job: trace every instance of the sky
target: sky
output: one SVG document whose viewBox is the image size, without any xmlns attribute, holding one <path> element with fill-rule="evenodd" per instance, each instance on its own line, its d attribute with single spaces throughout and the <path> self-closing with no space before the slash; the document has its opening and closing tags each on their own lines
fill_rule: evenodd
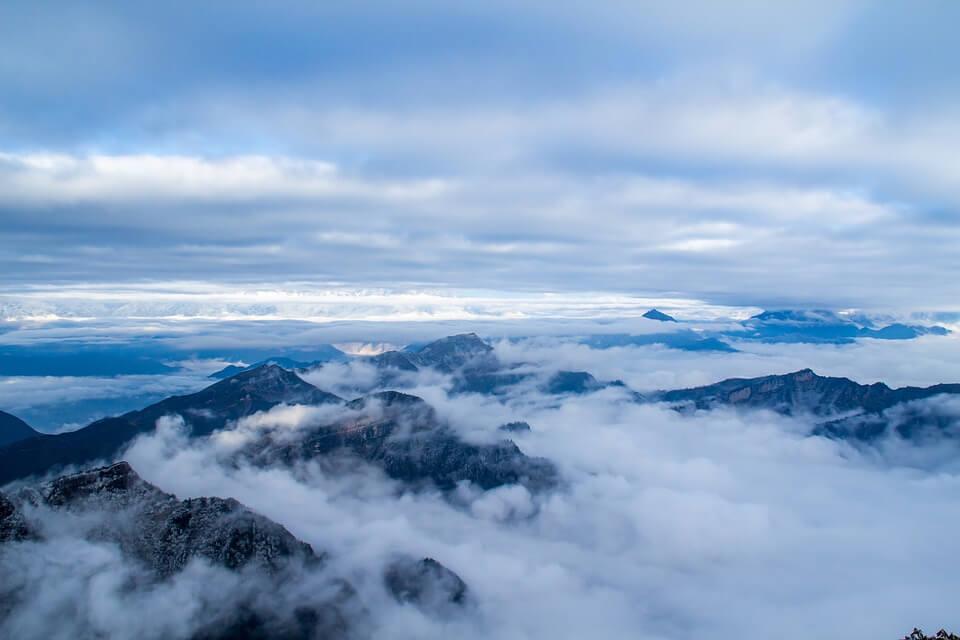
<svg viewBox="0 0 960 640">
<path fill-rule="evenodd" d="M 551 294 L 567 300 L 672 299 L 739 308 L 791 306 L 957 311 L 960 173 L 954 154 L 960 143 L 960 45 L 954 37 L 960 6 L 950 1 L 664 2 L 371 2 L 39 3 L 13 1 L 0 6 L 0 301 L 8 317 L 17 305 L 67 300 L 74 308 L 95 299 L 122 305 L 134 296 L 200 308 L 206 300 L 254 294 L 270 301 L 296 295 L 430 295 L 481 310 Z M 435 318 L 436 303 L 424 302 L 413 309 Z M 391 315 L 390 304 L 371 316 Z"/>
<path fill-rule="evenodd" d="M 501 360 L 547 374 L 582 370 L 645 392 L 800 370 L 898 386 L 960 381 L 960 162 L 960 4 L 951 0 L 766 0 L 443 2 L 437 0 L 130 3 L 5 0 L 0 12 L 0 348 L 33 361 L 94 353 L 149 354 L 161 370 L 0 376 L 0 405 L 50 434 L 206 387 L 209 373 L 243 358 L 335 344 L 352 353 L 372 353 L 468 330 L 489 339 Z M 526 454 L 550 458 L 565 480 L 558 490 L 535 496 L 519 485 L 458 493 L 456 504 L 434 491 L 408 492 L 367 466 L 332 475 L 317 465 L 259 468 L 234 464 L 220 439 L 188 441 L 185 420 L 167 416 L 123 453 L 145 479 L 180 497 L 233 496 L 330 556 L 368 604 L 381 637 L 614 638 L 899 638 L 914 626 L 960 628 L 953 582 L 960 565 L 956 534 L 960 403 L 942 396 L 913 407 L 950 418 L 940 437 L 912 444 L 889 432 L 873 448 L 809 435 L 808 417 L 716 410 L 685 416 L 658 404 L 635 404 L 617 387 L 561 401 L 523 383 L 503 397 L 450 394 L 450 378 L 422 371 L 406 382 L 466 439 L 491 440 L 505 421 L 528 420 L 533 431 L 513 436 Z M 171 637 L 198 600 L 229 598 L 237 581 L 199 565 L 156 589 L 126 589 L 140 574 L 114 547 L 79 537 L 76 518 L 45 514 L 51 538 L 22 554 L 0 554 L 1 587 L 23 599 L 0 624 L 14 637 Z M 594 349 L 574 336 L 722 329 L 765 308 L 862 310 L 882 319 L 941 323 L 953 333 L 902 341 L 863 339 L 847 344 L 737 342 L 734 352 L 689 352 L 653 344 Z M 394 552 L 434 556 L 467 580 L 475 605 L 453 620 L 435 619 L 390 601 L 382 587 L 382 562 Z M 375 372 L 356 360 L 305 372 L 307 381 L 348 398 L 368 392 Z M 307 429 L 311 408 L 283 406 L 242 420 L 231 433 L 252 437 Z M 677 326 L 640 318 L 654 306 L 682 320 Z"/>
</svg>

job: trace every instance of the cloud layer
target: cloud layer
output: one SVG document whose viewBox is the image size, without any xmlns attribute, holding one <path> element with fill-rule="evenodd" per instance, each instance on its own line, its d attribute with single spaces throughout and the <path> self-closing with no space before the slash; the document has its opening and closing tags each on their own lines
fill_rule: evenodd
<svg viewBox="0 0 960 640">
<path fill-rule="evenodd" d="M 326 472 L 312 465 L 293 469 L 259 469 L 220 463 L 233 444 L 226 438 L 190 445 L 171 424 L 134 445 L 125 455 L 146 479 L 183 498 L 202 495 L 232 496 L 289 528 L 294 534 L 333 553 L 336 570 L 352 577 L 374 618 L 375 637 L 441 637 L 578 638 L 589 632 L 609 637 L 670 638 L 710 635 L 721 637 L 777 634 L 785 638 L 893 637 L 915 626 L 957 625 L 949 584 L 959 549 L 948 524 L 960 517 L 954 502 L 958 479 L 951 467 L 901 467 L 882 455 L 865 456 L 839 443 L 804 436 L 804 422 L 765 414 L 710 413 L 686 418 L 661 407 L 632 405 L 610 391 L 568 400 L 560 406 L 531 392 L 504 407 L 491 399 L 449 399 L 438 389 L 431 396 L 445 416 L 461 412 L 492 428 L 510 412 L 529 420 L 535 431 L 517 438 L 524 451 L 556 460 L 566 479 L 565 489 L 538 497 L 517 486 L 482 493 L 463 491 L 454 503 L 432 492 L 397 495 L 399 487 L 372 470 Z M 378 574 L 384 560 L 398 552 L 434 556 L 466 579 L 477 607 L 440 621 L 387 600 Z M 271 424 L 291 438 L 309 412 L 280 408 L 243 426 L 250 434 Z"/>
<path fill-rule="evenodd" d="M 276 13 L 213 3 L 186 16 L 180 8 L 60 8 L 65 18 L 54 21 L 32 5 L 13 3 L 3 9 L 0 129 L 8 143 L 0 152 L 0 212 L 4 225 L 0 262 L 12 285 L 96 283 L 117 288 L 133 283 L 202 280 L 208 284 L 308 282 L 330 286 L 637 293 L 741 304 L 792 303 L 951 309 L 960 180 L 951 158 L 958 141 L 953 38 L 944 28 L 955 8 L 878 6 L 853 0 L 839 3 L 674 7 L 659 3 L 614 3 L 600 12 L 577 3 L 561 8 L 537 1 L 521 8 L 492 3 L 470 10 L 414 1 L 403 7 L 323 8 L 295 1 Z M 65 34 L 60 24 L 85 25 Z"/>
<path fill-rule="evenodd" d="M 528 420 L 534 430 L 512 435 L 526 454 L 555 461 L 564 479 L 560 488 L 539 495 L 515 485 L 484 492 L 464 485 L 451 496 L 432 491 L 411 492 L 370 466 L 252 467 L 230 458 L 240 443 L 259 437 L 289 438 L 337 408 L 280 406 L 242 421 L 235 430 L 202 442 L 185 439 L 182 420 L 164 418 L 156 434 L 139 439 L 124 455 L 145 479 L 182 498 L 210 495 L 232 497 L 288 528 L 293 534 L 332 555 L 331 571 L 349 578 L 370 613 L 374 638 L 580 638 L 586 634 L 653 639 L 771 635 L 788 638 L 896 637 L 914 627 L 958 626 L 950 585 L 960 551 L 951 530 L 960 517 L 955 498 L 959 475 L 956 442 L 934 439 L 913 444 L 891 437 L 868 449 L 807 435 L 811 426 L 803 418 L 719 410 L 684 416 L 659 405 L 634 405 L 618 387 L 562 400 L 542 394 L 534 384 L 520 385 L 504 396 L 448 395 L 449 379 L 435 373 L 412 375 L 406 382 L 469 440 L 499 439 L 498 425 L 511 420 Z M 854 345 L 791 345 L 707 356 L 647 347 L 596 350 L 554 338 L 498 342 L 497 356 L 536 372 L 586 368 L 602 379 L 621 377 L 640 389 L 707 382 L 731 375 L 753 375 L 791 369 L 800 361 L 825 373 L 872 381 L 879 370 L 891 384 L 925 384 L 956 379 L 956 337 L 931 336 L 908 342 L 863 341 Z M 42 611 L 60 611 L 64 602 L 83 602 L 77 629 L 137 630 L 145 637 L 179 632 L 171 626 L 150 626 L 120 614 L 134 603 L 151 611 L 167 611 L 216 580 L 233 589 L 230 578 L 198 566 L 161 589 L 133 596 L 116 587 L 137 572 L 107 545 L 79 545 L 64 528 L 63 535 L 27 554 L 2 560 L 29 593 L 56 577 L 57 591 L 45 591 L 41 606 L 17 609 L 16 629 L 43 629 Z M 437 617 L 395 602 L 384 591 L 381 568 L 396 554 L 433 557 L 457 572 L 470 586 L 471 606 L 456 615 Z M 362 365 L 335 365 L 310 376 L 310 381 L 345 394 L 371 384 L 371 372 Z M 934 411 L 960 425 L 957 403 L 936 399 L 912 411 Z"/>
</svg>

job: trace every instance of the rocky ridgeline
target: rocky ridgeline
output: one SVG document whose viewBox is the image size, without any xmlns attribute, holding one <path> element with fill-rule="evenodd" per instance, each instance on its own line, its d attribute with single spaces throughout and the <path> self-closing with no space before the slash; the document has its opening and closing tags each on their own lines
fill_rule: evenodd
<svg viewBox="0 0 960 640">
<path fill-rule="evenodd" d="M 44 522 L 58 514 L 80 516 L 74 522 L 84 525 L 72 533 L 92 542 L 117 546 L 130 564 L 141 568 L 157 582 L 167 580 L 183 571 L 192 562 L 199 561 L 244 576 L 235 594 L 219 594 L 233 606 L 210 612 L 208 620 L 201 620 L 193 638 L 209 640 L 276 638 L 303 640 L 315 638 L 349 638 L 369 623 L 369 613 L 349 582 L 328 573 L 326 555 L 294 537 L 286 528 L 248 509 L 235 500 L 210 497 L 179 500 L 140 478 L 126 461 L 114 465 L 64 476 L 40 485 L 23 487 L 8 495 L 0 494 L 0 554 L 33 554 L 31 544 L 40 544 L 49 538 Z M 446 614 L 465 602 L 466 585 L 455 573 L 433 560 L 399 557 L 384 568 L 384 585 L 399 603 L 415 605 L 429 614 Z M 19 605 L 17 594 L 0 588 L 0 630 L 4 615 Z M 150 586 L 130 584 L 130 590 Z"/>
</svg>

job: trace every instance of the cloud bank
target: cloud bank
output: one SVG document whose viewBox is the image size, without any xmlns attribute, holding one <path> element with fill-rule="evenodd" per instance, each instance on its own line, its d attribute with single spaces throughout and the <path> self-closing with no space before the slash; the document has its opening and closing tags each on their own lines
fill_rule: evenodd
<svg viewBox="0 0 960 640">
<path fill-rule="evenodd" d="M 371 614 L 372 637 L 577 638 L 586 634 L 653 639 L 771 635 L 787 638 L 897 637 L 915 627 L 958 626 L 950 582 L 960 556 L 951 524 L 958 521 L 956 445 L 943 440 L 912 445 L 892 438 L 872 449 L 807 435 L 811 426 L 802 418 L 718 410 L 685 416 L 658 405 L 635 405 L 618 388 L 557 400 L 528 385 L 505 397 L 449 396 L 444 378 L 424 376 L 410 382 L 469 439 L 498 438 L 497 426 L 508 420 L 526 419 L 534 430 L 512 435 L 526 454 L 554 460 L 565 480 L 557 490 L 534 494 L 516 485 L 483 492 L 464 486 L 451 496 L 428 490 L 412 492 L 367 466 L 253 467 L 231 459 L 238 436 L 291 438 L 329 408 L 279 407 L 241 422 L 237 432 L 199 442 L 185 439 L 180 421 L 168 420 L 156 434 L 139 439 L 124 455 L 145 479 L 182 498 L 209 495 L 234 497 L 316 547 L 330 551 L 336 573 L 349 577 Z M 452 616 L 438 618 L 390 599 L 383 589 L 382 566 L 396 554 L 433 557 L 458 573 L 469 585 L 472 605 Z M 621 366 L 682 376 L 689 356 L 643 348 L 593 352 L 578 346 L 552 348 L 503 342 L 497 354 L 547 369 L 589 364 L 611 372 Z M 763 361 L 763 354 L 737 353 L 701 361 L 701 376 L 715 366 L 748 369 Z M 190 575 L 150 597 L 176 603 L 210 575 Z M 57 547 L 38 550 L 16 575 L 47 575 Z M 61 581 L 60 599 L 76 598 L 90 584 L 85 577 Z M 950 356 L 920 340 L 896 346 L 930 358 Z M 331 379 L 345 386 L 367 382 L 363 372 L 341 367 Z M 871 342 L 858 353 L 860 363 L 880 364 L 888 353 Z M 781 358 L 820 356 L 827 361 L 843 348 L 817 346 Z M 129 604 L 107 588 L 97 592 L 108 609 Z M 928 406 L 957 420 L 956 403 L 935 401 Z M 89 556 L 110 564 L 110 549 L 91 549 Z M 79 575 L 100 574 L 89 568 Z"/>
<path fill-rule="evenodd" d="M 957 46 L 946 26 L 957 11 L 942 4 L 917 9 L 850 1 L 728 7 L 615 3 L 601 11 L 577 3 L 563 7 L 537 2 L 518 7 L 492 3 L 467 10 L 429 1 L 394 7 L 318 7 L 293 0 L 277 13 L 217 3 L 201 8 L 56 7 L 65 20 L 48 20 L 45 10 L 17 2 L 3 8 L 0 122 L 6 146 L 0 150 L 0 262 L 10 286 L 108 284 L 114 288 L 201 279 L 212 289 L 237 284 L 306 282 L 330 286 L 496 290 L 500 292 L 625 293 L 745 305 L 783 303 L 956 309 L 951 295 L 960 178 L 951 159 L 960 137 L 952 66 Z M 85 25 L 81 34 L 63 30 L 61 23 Z"/>
</svg>

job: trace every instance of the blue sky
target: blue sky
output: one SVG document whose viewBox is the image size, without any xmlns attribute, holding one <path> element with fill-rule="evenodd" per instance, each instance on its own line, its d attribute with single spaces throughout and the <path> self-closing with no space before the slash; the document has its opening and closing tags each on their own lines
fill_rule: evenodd
<svg viewBox="0 0 960 640">
<path fill-rule="evenodd" d="M 0 261 L 5 301 L 49 291 L 173 290 L 322 289 L 503 293 L 676 297 L 739 306 L 804 305 L 919 310 L 955 310 L 960 172 L 954 156 L 960 142 L 960 47 L 951 31 L 960 18 L 960 6 L 951 2 L 700 2 L 366 3 L 5 3 L 0 10 Z"/>
</svg>

